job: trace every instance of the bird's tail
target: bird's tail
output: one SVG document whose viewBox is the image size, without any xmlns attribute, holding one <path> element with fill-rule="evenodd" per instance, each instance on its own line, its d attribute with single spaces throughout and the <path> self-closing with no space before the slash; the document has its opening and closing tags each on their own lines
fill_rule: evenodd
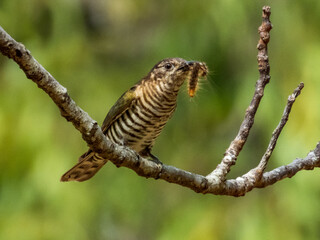
<svg viewBox="0 0 320 240">
<path fill-rule="evenodd" d="M 91 178 L 92 177 L 106 164 L 107 160 L 102 158 L 96 153 L 89 150 L 88 152 L 84 154 L 79 158 L 79 162 L 62 176 L 61 179 L 62 182 L 71 181 L 78 181 L 80 182 L 85 181 Z"/>
</svg>

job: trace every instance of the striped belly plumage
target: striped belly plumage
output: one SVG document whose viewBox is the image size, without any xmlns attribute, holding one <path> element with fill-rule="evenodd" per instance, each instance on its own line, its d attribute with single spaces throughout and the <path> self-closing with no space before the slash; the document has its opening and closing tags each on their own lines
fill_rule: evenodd
<svg viewBox="0 0 320 240">
<path fill-rule="evenodd" d="M 117 120 L 106 130 L 106 136 L 115 143 L 127 146 L 139 153 L 141 153 L 146 149 L 151 149 L 156 139 L 167 122 L 174 112 L 176 105 L 176 96 L 166 96 L 166 92 L 162 91 L 156 91 L 150 86 L 145 86 L 142 91 L 137 90 L 138 95 L 131 107 L 121 114 Z"/>
</svg>

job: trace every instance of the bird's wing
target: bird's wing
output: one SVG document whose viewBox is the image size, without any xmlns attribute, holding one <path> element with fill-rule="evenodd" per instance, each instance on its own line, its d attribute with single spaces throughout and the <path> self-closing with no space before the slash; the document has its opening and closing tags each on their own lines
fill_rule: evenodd
<svg viewBox="0 0 320 240">
<path fill-rule="evenodd" d="M 136 95 L 135 94 L 136 85 L 130 89 L 123 94 L 112 107 L 109 111 L 103 123 L 101 129 L 105 134 L 107 130 L 113 122 L 117 120 L 121 115 L 124 112 L 129 108 L 134 100 Z M 89 150 L 79 157 L 78 162 L 81 162 L 87 159 L 87 155 L 88 156 L 93 152 L 90 148 Z"/>
<path fill-rule="evenodd" d="M 109 111 L 101 127 L 103 132 L 105 133 L 106 131 L 110 126 L 115 121 L 130 107 L 136 96 L 135 92 L 136 86 L 134 86 L 123 94 L 112 107 Z"/>
</svg>

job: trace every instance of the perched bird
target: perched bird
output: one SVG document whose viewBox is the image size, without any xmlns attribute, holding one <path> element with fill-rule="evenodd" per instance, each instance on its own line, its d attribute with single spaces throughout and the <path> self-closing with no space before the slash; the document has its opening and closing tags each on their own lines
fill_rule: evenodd
<svg viewBox="0 0 320 240">
<path fill-rule="evenodd" d="M 185 60 L 180 58 L 169 58 L 161 61 L 154 66 L 146 77 L 145 77 L 122 95 L 110 110 L 105 119 L 102 126 L 103 133 L 112 141 L 118 144 L 127 146 L 134 150 L 140 155 L 157 163 L 161 163 L 155 156 L 151 154 L 151 150 L 154 144 L 155 140 L 159 135 L 165 125 L 175 111 L 177 103 L 177 96 L 180 88 L 186 79 L 192 82 L 189 86 L 189 95 L 193 98 L 197 78 L 206 76 L 208 70 L 205 63 Z M 107 161 L 96 153 L 89 149 L 89 151 L 83 154 L 79 159 L 79 163 L 77 164 L 62 176 L 61 181 L 84 181 L 89 179 L 96 174 Z"/>
</svg>

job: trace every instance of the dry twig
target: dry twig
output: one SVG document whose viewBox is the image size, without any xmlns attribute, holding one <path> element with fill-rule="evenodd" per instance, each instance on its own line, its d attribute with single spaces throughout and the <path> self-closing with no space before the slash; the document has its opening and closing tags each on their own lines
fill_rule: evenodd
<svg viewBox="0 0 320 240">
<path fill-rule="evenodd" d="M 262 19 L 263 19 L 261 26 L 259 28 L 259 32 L 260 38 L 257 46 L 258 52 L 257 58 L 258 62 L 258 68 L 260 73 L 260 77 L 257 82 L 253 98 L 247 110 L 239 131 L 235 139 L 231 143 L 229 147 L 226 151 L 222 160 L 222 161 L 212 173 L 207 176 L 209 178 L 217 178 L 224 181 L 231 168 L 232 165 L 235 165 L 238 156 L 244 145 L 245 144 L 250 132 L 250 130 L 254 123 L 254 118 L 258 108 L 261 100 L 264 94 L 264 90 L 265 86 L 269 83 L 270 79 L 270 74 L 269 76 L 270 69 L 268 57 L 267 45 L 269 41 L 270 37 L 270 31 L 272 27 L 270 20 L 270 7 L 266 6 L 263 9 Z"/>
<path fill-rule="evenodd" d="M 130 168 L 135 171 L 138 175 L 146 177 L 158 178 L 190 188 L 196 192 L 236 196 L 240 196 L 253 189 L 265 187 L 287 177 L 291 177 L 301 170 L 310 170 L 316 167 L 320 167 L 320 143 L 304 159 L 297 159 L 288 165 L 282 166 L 269 172 L 264 172 L 266 166 L 278 139 L 280 133 L 288 119 L 289 114 L 293 103 L 303 87 L 302 82 L 290 97 L 279 125 L 274 132 L 267 150 L 258 166 L 242 176 L 235 179 L 226 180 L 226 177 L 232 165 L 236 163 L 237 158 L 247 139 L 251 128 L 254 122 L 254 117 L 264 92 L 264 88 L 270 79 L 269 70 L 269 65 L 267 51 L 267 45 L 269 41 L 269 32 L 272 26 L 269 19 L 270 15 L 270 7 L 263 7 L 263 8 L 263 20 L 262 24 L 259 28 L 260 39 L 258 45 L 258 62 L 260 77 L 256 84 L 255 92 L 252 100 L 246 111 L 245 117 L 238 134 L 226 151 L 222 161 L 213 172 L 206 177 L 201 175 L 185 171 L 169 165 L 158 165 L 141 157 L 131 149 L 113 143 L 104 136 L 96 121 L 95 121 L 74 102 L 68 94 L 66 89 L 55 80 L 50 73 L 45 70 L 32 56 L 30 52 L 25 48 L 23 44 L 17 42 L 0 27 L 0 50 L 2 54 L 14 60 L 25 73 L 27 77 L 33 81 L 43 90 L 48 94 L 60 110 L 62 116 L 68 121 L 72 122 L 76 129 L 80 131 L 84 140 L 85 140 L 90 148 L 101 156 L 108 159 L 118 166 L 122 166 Z"/>
</svg>

